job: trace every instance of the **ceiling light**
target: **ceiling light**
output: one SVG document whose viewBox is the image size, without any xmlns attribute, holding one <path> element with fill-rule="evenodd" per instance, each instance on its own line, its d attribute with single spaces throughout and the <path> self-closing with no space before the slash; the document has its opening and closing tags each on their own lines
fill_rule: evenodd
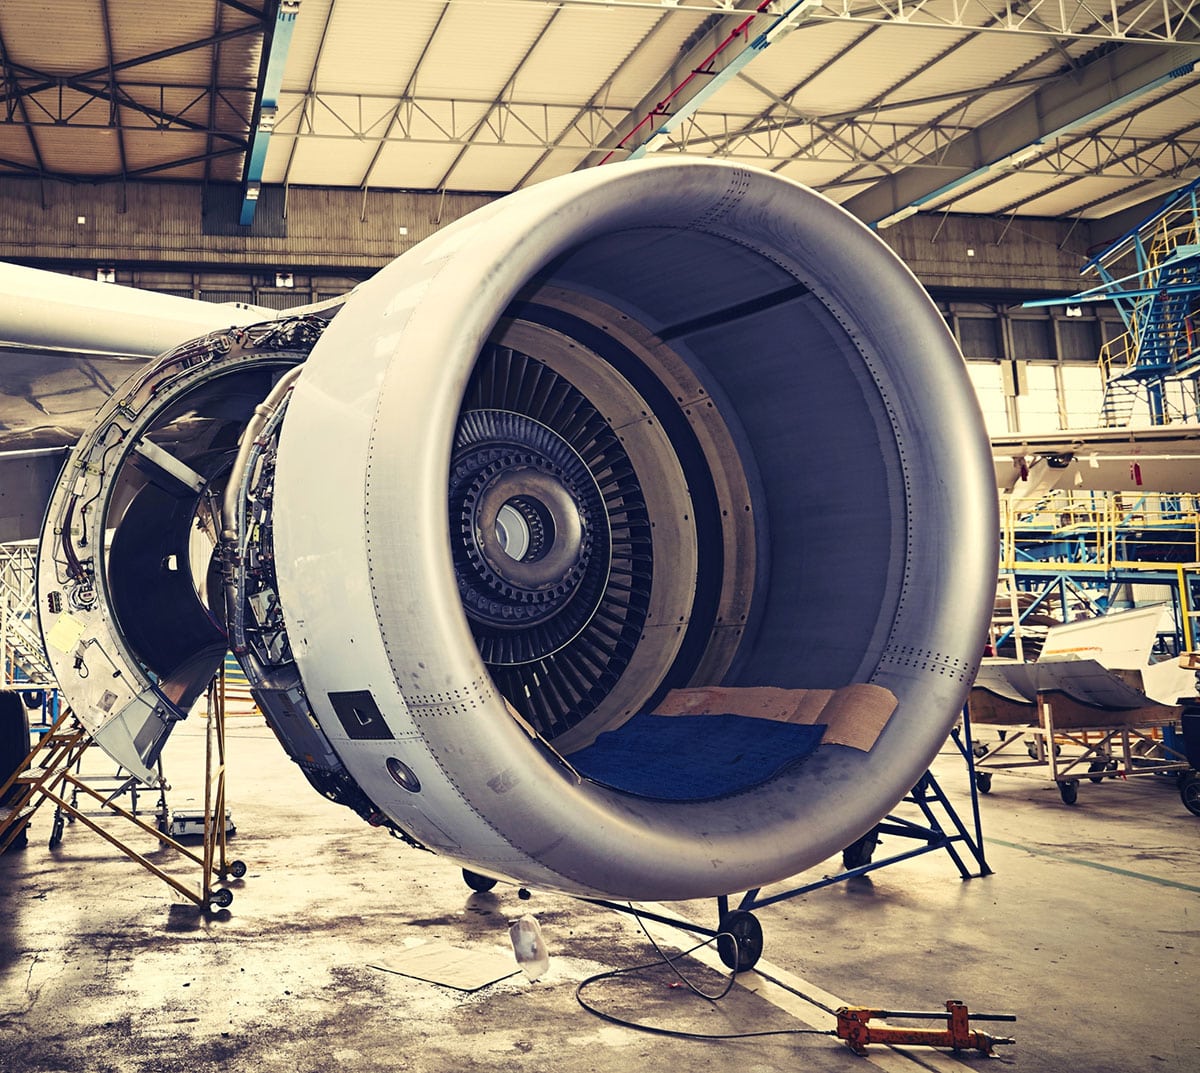
<svg viewBox="0 0 1200 1073">
<path fill-rule="evenodd" d="M 917 205 L 911 204 L 878 221 L 875 225 L 877 229 L 882 230 L 892 226 L 915 215 L 919 210 Z"/>
<path fill-rule="evenodd" d="M 669 140 L 669 134 L 660 130 L 650 137 L 641 147 L 644 152 L 653 152 L 666 145 Z"/>
</svg>

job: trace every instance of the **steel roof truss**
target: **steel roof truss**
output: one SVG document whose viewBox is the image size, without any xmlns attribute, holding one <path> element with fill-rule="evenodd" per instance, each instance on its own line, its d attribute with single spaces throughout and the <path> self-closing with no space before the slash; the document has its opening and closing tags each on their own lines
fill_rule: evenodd
<svg viewBox="0 0 1200 1073">
<path fill-rule="evenodd" d="M 1063 0 L 1052 2 L 1009 0 L 858 0 L 820 0 L 807 16 L 812 21 L 831 21 L 841 25 L 895 26 L 924 30 L 965 31 L 1051 38 L 1060 42 L 1079 41 L 1116 42 L 1134 44 L 1169 44 L 1187 39 L 1188 32 L 1200 27 L 1195 0 L 1137 0 L 1119 7 L 1111 1 Z M 715 16 L 745 11 L 746 6 L 725 0 L 695 0 L 685 5 L 666 0 L 513 0 L 558 8 L 581 6 L 667 10 L 680 16 L 710 13 Z"/>
</svg>

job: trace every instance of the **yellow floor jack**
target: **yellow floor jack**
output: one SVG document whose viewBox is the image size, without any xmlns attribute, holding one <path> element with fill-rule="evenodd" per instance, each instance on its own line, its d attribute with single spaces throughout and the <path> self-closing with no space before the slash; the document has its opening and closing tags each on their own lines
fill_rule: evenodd
<svg viewBox="0 0 1200 1073">
<path fill-rule="evenodd" d="M 947 1000 L 945 1012 L 892 1011 L 857 1007 L 843 1007 L 837 1010 L 837 1034 L 857 1055 L 866 1056 L 868 1044 L 905 1045 L 919 1045 L 951 1049 L 955 1051 L 974 1050 L 994 1058 L 994 1046 L 1016 1043 L 1012 1038 L 995 1037 L 970 1027 L 970 1017 L 967 1006 L 958 1000 Z M 874 1019 L 942 1019 L 948 1021 L 945 1029 L 907 1028 L 869 1024 Z M 1016 1022 L 1016 1016 L 1000 1014 L 974 1014 L 975 1021 L 1000 1022 Z"/>
</svg>

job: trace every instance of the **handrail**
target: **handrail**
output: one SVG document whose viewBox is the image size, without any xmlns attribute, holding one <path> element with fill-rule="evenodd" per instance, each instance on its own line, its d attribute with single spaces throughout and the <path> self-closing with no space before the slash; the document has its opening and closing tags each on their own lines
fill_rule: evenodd
<svg viewBox="0 0 1200 1073">
<path fill-rule="evenodd" d="M 1130 503 L 1123 493 L 1078 493 L 1064 492 L 1036 498 L 1001 496 L 1001 568 L 1006 569 L 1061 569 L 1068 564 L 1072 570 L 1154 569 L 1173 568 L 1178 560 L 1200 561 L 1200 496 L 1144 495 Z M 1181 558 L 1147 560 L 1125 557 L 1130 542 L 1146 542 L 1149 536 L 1170 537 Z"/>
</svg>

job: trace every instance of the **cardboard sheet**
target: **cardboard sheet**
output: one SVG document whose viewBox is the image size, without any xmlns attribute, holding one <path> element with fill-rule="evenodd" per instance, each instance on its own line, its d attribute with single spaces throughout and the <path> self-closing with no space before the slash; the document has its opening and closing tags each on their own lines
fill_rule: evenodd
<svg viewBox="0 0 1200 1073">
<path fill-rule="evenodd" d="M 839 744 L 865 751 L 870 750 L 898 705 L 895 695 L 883 687 L 867 683 L 855 683 L 836 690 L 824 689 L 789 689 L 777 687 L 694 687 L 670 691 L 653 714 L 669 716 L 731 714 L 804 725 L 827 724 L 821 744 Z"/>
<path fill-rule="evenodd" d="M 898 705 L 896 697 L 886 688 L 868 683 L 855 683 L 837 690 L 822 712 L 822 720 L 828 725 L 821 744 L 837 744 L 847 746 L 866 752 L 870 750 Z"/>
<path fill-rule="evenodd" d="M 768 719 L 783 722 L 795 722 L 792 716 L 796 710 L 798 694 L 807 692 L 776 687 L 737 687 L 707 686 L 671 690 L 652 715 L 693 715 L 726 714 Z M 800 721 L 815 723 L 816 719 Z"/>
<path fill-rule="evenodd" d="M 370 967 L 408 977 L 438 984 L 466 992 L 473 992 L 521 971 L 512 954 L 491 950 L 472 950 L 454 947 L 442 941 L 432 941 L 397 952 L 385 962 L 372 963 Z"/>
</svg>

